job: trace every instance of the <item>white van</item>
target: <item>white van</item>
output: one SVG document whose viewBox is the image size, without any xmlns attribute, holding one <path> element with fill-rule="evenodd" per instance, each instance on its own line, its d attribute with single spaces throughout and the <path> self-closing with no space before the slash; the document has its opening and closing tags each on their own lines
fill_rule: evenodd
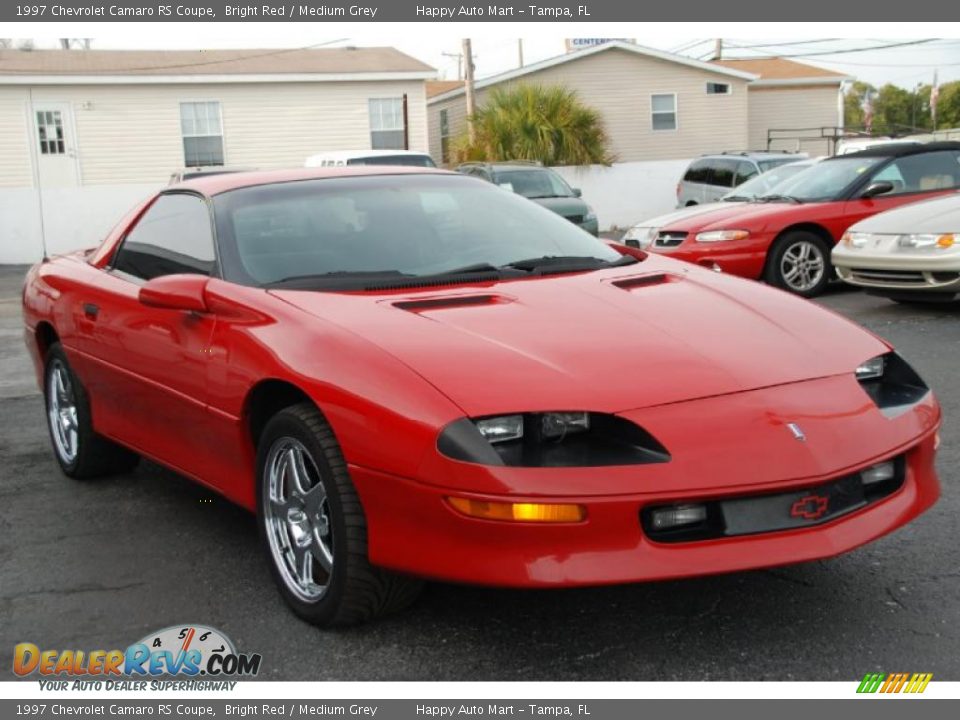
<svg viewBox="0 0 960 720">
<path fill-rule="evenodd" d="M 383 165 L 394 166 L 398 165 L 435 168 L 437 166 L 429 155 L 420 151 L 402 150 L 356 150 L 354 151 L 333 151 L 312 155 L 305 160 L 304 167 L 334 167 L 364 165 Z"/>
</svg>

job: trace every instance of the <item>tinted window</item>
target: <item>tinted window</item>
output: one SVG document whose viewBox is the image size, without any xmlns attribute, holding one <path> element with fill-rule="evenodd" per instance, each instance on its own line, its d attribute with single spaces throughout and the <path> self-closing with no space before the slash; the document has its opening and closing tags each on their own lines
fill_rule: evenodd
<svg viewBox="0 0 960 720">
<path fill-rule="evenodd" d="M 498 266 L 524 259 L 552 256 L 592 257 L 606 261 L 616 260 L 620 254 L 564 218 L 496 185 L 461 175 L 420 175 L 336 178 L 272 184 L 235 190 L 218 195 L 214 200 L 223 275 L 234 282 L 262 285 L 293 277 L 319 276 L 317 288 L 325 282 L 366 284 L 371 273 L 388 273 L 414 276 L 445 272 L 482 263 Z"/>
<path fill-rule="evenodd" d="M 413 155 L 401 154 L 399 155 L 380 155 L 376 156 L 352 158 L 347 161 L 347 165 L 375 165 L 398 166 L 435 167 L 435 164 L 429 156 L 425 155 Z"/>
<path fill-rule="evenodd" d="M 796 162 L 799 158 L 787 155 L 782 158 L 761 160 L 757 162 L 762 172 L 766 172 L 776 167 L 786 164 Z"/>
<path fill-rule="evenodd" d="M 734 182 L 735 173 L 737 166 L 737 161 L 725 159 L 714 160 L 712 179 L 710 184 L 723 187 L 734 187 Z"/>
<path fill-rule="evenodd" d="M 214 266 L 215 256 L 209 215 L 206 204 L 199 198 L 193 195 L 179 193 L 162 195 L 151 206 L 125 238 L 114 259 L 113 268 L 146 280 L 165 275 L 181 273 L 210 275 Z"/>
<path fill-rule="evenodd" d="M 684 177 L 684 181 L 700 183 L 710 183 L 712 177 L 710 162 L 707 160 L 698 160 L 690 165 Z"/>
<path fill-rule="evenodd" d="M 735 185 L 739 185 L 755 177 L 759 174 L 759 171 L 755 165 L 751 162 L 741 161 L 737 165 Z"/>
<path fill-rule="evenodd" d="M 573 197 L 573 192 L 562 178 L 552 171 L 544 169 L 497 171 L 494 176 L 493 181 L 500 186 L 531 199 L 557 197 Z"/>
<path fill-rule="evenodd" d="M 876 174 L 872 181 L 890 181 L 895 188 L 884 196 L 907 193 L 935 191 L 960 187 L 960 154 L 954 151 L 938 151 L 899 158 Z"/>
</svg>

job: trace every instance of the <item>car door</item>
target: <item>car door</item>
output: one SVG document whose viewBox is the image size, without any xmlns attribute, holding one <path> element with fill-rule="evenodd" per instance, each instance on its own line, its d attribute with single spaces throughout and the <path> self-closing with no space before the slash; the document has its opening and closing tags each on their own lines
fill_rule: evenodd
<svg viewBox="0 0 960 720">
<path fill-rule="evenodd" d="M 845 226 L 840 231 L 840 235 L 848 227 L 865 218 L 896 207 L 960 189 L 960 150 L 939 150 L 900 157 L 877 169 L 868 180 L 859 185 L 854 195 L 858 195 L 872 183 L 883 181 L 892 182 L 892 191 L 870 198 L 854 197 L 846 202 L 844 216 Z"/>
<path fill-rule="evenodd" d="M 86 357 L 85 377 L 91 397 L 95 425 L 99 431 L 188 474 L 200 476 L 210 450 L 205 440 L 209 347 L 215 324 L 214 316 L 192 312 L 148 307 L 139 302 L 139 290 L 150 278 L 179 273 L 212 274 L 216 265 L 210 213 L 204 199 L 191 193 L 175 192 L 161 194 L 126 234 L 97 285 L 85 288 L 79 298 L 82 317 L 78 323 L 79 346 Z"/>
</svg>

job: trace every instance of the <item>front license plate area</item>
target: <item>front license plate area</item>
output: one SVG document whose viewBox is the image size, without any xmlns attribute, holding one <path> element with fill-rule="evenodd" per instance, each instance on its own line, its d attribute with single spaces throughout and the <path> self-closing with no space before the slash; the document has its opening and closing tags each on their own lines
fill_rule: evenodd
<svg viewBox="0 0 960 720">
<path fill-rule="evenodd" d="M 728 500 L 719 503 L 725 526 L 725 535 L 730 536 L 742 535 L 805 527 L 822 523 L 843 515 L 867 504 L 861 479 L 857 474 L 846 478 L 802 491 L 772 495 Z"/>
</svg>

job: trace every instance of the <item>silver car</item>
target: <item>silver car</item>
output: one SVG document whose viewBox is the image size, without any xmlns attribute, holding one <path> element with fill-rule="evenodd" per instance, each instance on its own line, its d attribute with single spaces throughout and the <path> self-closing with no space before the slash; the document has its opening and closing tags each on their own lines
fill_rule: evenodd
<svg viewBox="0 0 960 720">
<path fill-rule="evenodd" d="M 772 153 L 766 152 L 742 152 L 703 156 L 690 164 L 677 186 L 677 207 L 683 207 L 714 202 L 719 200 L 732 189 L 776 167 L 809 157 L 805 154 Z"/>
<path fill-rule="evenodd" d="M 847 283 L 866 288 L 871 293 L 902 302 L 954 300 L 960 291 L 960 193 L 954 192 L 947 195 L 899 207 L 870 217 L 850 227 L 832 251 L 832 261 L 840 278 Z"/>
<path fill-rule="evenodd" d="M 639 222 L 629 228 L 621 239 L 623 243 L 633 247 L 645 248 L 655 239 L 660 227 L 723 207 L 727 207 L 732 203 L 750 202 L 770 193 L 783 181 L 816 164 L 823 158 L 813 158 L 785 164 L 758 176 L 727 193 L 717 202 L 692 205 Z"/>
</svg>

